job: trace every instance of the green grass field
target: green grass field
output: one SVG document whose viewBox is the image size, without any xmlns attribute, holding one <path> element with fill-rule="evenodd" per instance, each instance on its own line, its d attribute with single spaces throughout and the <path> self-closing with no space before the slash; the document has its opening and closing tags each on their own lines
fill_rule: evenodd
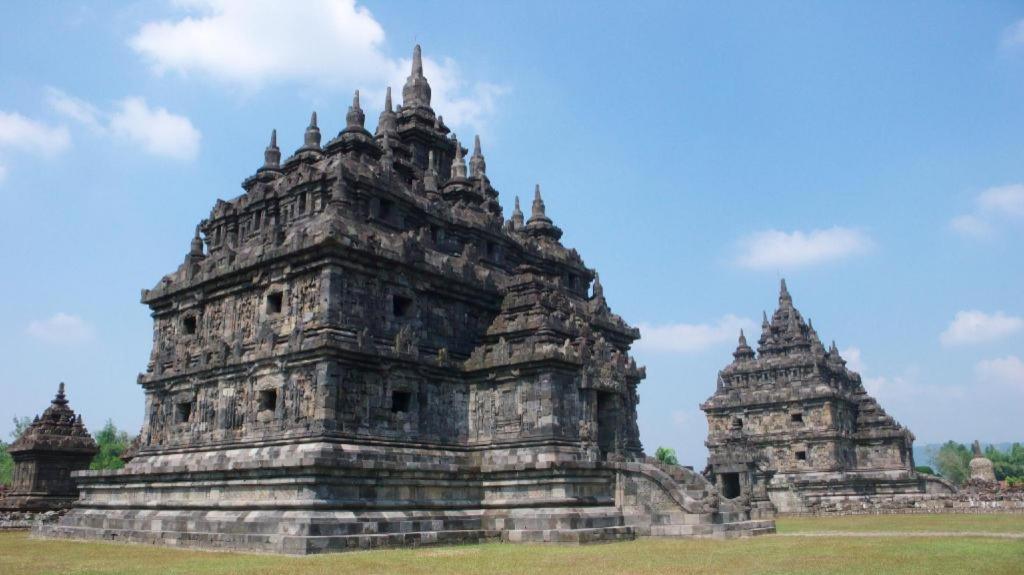
<svg viewBox="0 0 1024 575">
<path fill-rule="evenodd" d="M 613 574 L 668 573 L 817 573 L 850 574 L 904 573 L 925 574 L 1024 574 L 1024 540 L 981 536 L 906 536 L 907 532 L 1024 533 L 1024 515 L 942 516 L 855 517 L 832 519 L 782 519 L 778 524 L 781 535 L 728 541 L 643 539 L 633 542 L 584 546 L 548 546 L 499 544 L 360 552 L 304 557 L 291 557 L 214 552 L 201 552 L 136 545 L 33 540 L 24 532 L 0 533 L 0 574 L 273 574 L 302 575 L 309 574 L 444 573 Z M 822 532 L 880 532 L 871 536 L 842 535 L 802 536 Z"/>
</svg>

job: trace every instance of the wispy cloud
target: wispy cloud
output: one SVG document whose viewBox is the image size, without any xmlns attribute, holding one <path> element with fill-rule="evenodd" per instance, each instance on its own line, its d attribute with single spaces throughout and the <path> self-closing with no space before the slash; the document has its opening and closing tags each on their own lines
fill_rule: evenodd
<svg viewBox="0 0 1024 575">
<path fill-rule="evenodd" d="M 1024 47 L 1024 19 L 1017 21 L 1006 29 L 1003 34 L 1001 43 L 1004 49 L 1015 49 Z"/>
<path fill-rule="evenodd" d="M 44 342 L 54 344 L 80 344 L 94 340 L 95 332 L 92 326 L 78 316 L 59 312 L 48 318 L 31 322 L 26 331 L 29 336 Z"/>
<path fill-rule="evenodd" d="M 1024 392 L 1024 362 L 1018 356 L 1011 355 L 1001 358 L 983 360 L 975 365 L 975 373 L 979 384 L 994 386 L 998 389 L 1008 390 L 1018 392 Z"/>
<path fill-rule="evenodd" d="M 836 226 L 828 229 L 818 229 L 807 232 L 801 231 L 786 232 L 772 229 L 755 233 L 742 238 L 738 242 L 739 255 L 735 259 L 735 264 L 750 269 L 767 270 L 790 269 L 821 264 L 867 253 L 873 246 L 872 240 L 861 230 Z"/>
<path fill-rule="evenodd" d="M 867 367 L 862 358 L 862 352 L 860 348 L 856 347 L 849 347 L 844 349 L 840 350 L 840 355 L 847 363 L 847 367 L 854 372 L 861 373 L 865 371 Z"/>
<path fill-rule="evenodd" d="M 116 103 L 110 112 L 106 112 L 91 103 L 52 87 L 47 89 L 47 101 L 54 111 L 84 126 L 97 133 L 110 134 L 123 141 L 140 146 L 146 152 L 155 156 L 180 160 L 192 160 L 198 155 L 201 139 L 201 133 L 186 116 L 174 114 L 164 108 L 150 106 L 145 99 L 138 97 L 128 97 Z"/>
<path fill-rule="evenodd" d="M 141 145 L 151 154 L 181 160 L 191 160 L 197 156 L 200 144 L 201 134 L 186 117 L 173 114 L 160 107 L 151 108 L 143 98 L 132 97 L 123 100 L 117 104 L 117 108 L 110 120 L 110 129 L 114 134 Z"/>
<path fill-rule="evenodd" d="M 950 222 L 950 229 L 964 236 L 982 239 L 993 237 L 1000 226 L 1009 223 L 1018 223 L 1024 221 L 1024 184 L 1013 184 L 986 189 L 977 195 L 974 201 L 974 209 L 970 212 L 956 216 Z"/>
<path fill-rule="evenodd" d="M 368 9 L 351 0 L 310 0 L 302 3 L 301 9 L 284 2 L 216 0 L 189 0 L 177 3 L 183 14 L 176 18 L 145 23 L 129 41 L 131 48 L 148 60 L 156 73 L 174 72 L 186 76 L 194 74 L 246 90 L 257 90 L 271 83 L 292 82 L 330 90 L 359 87 L 381 94 L 388 83 L 399 91 L 409 71 L 410 60 L 392 58 L 384 52 L 385 30 Z M 496 100 L 506 89 L 494 84 L 468 82 L 453 59 L 424 60 L 424 70 L 432 86 L 434 106 L 452 126 L 477 126 L 493 111 Z"/>
<path fill-rule="evenodd" d="M 65 126 L 52 126 L 29 118 L 17 113 L 0 111 L 0 160 L 9 153 L 22 153 L 51 158 L 68 149 L 71 145 L 71 134 Z M 0 185 L 4 182 L 8 174 L 8 169 L 5 164 L 0 163 Z"/>
<path fill-rule="evenodd" d="M 735 342 L 741 329 L 746 329 L 749 333 L 755 325 L 752 320 L 729 314 L 712 323 L 689 324 L 681 323 L 656 325 L 645 323 L 639 325 L 641 338 L 636 345 L 636 349 L 656 352 L 691 353 L 702 351 L 716 345 L 729 341 Z"/>
<path fill-rule="evenodd" d="M 940 341 L 945 346 L 952 346 L 983 343 L 1001 339 L 1017 332 L 1024 328 L 1024 319 L 999 312 L 991 314 L 975 310 L 958 311 L 952 322 L 940 335 Z"/>
</svg>

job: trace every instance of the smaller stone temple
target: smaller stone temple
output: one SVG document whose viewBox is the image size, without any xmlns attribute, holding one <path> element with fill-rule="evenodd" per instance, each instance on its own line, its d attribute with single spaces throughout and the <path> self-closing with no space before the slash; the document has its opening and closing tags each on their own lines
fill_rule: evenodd
<svg viewBox="0 0 1024 575">
<path fill-rule="evenodd" d="M 976 439 L 973 444 L 973 458 L 969 461 L 970 476 L 970 480 L 988 483 L 996 483 L 996 478 L 992 461 L 984 456 L 979 442 Z"/>
<path fill-rule="evenodd" d="M 701 407 L 708 419 L 709 474 L 725 498 L 748 498 L 753 509 L 774 509 L 783 513 L 813 513 L 823 507 L 844 507 L 875 499 L 912 498 L 953 493 L 953 487 L 940 479 L 915 472 L 912 448 L 914 435 L 892 418 L 864 388 L 859 374 L 847 368 L 834 342 L 826 350 L 810 320 L 804 321 L 782 279 L 777 309 L 770 319 L 765 313 L 756 354 L 741 331 L 733 361 L 719 373 L 716 391 Z"/>
<path fill-rule="evenodd" d="M 92 459 L 98 451 L 97 445 L 83 424 L 81 415 L 77 415 L 69 406 L 65 394 L 65 384 L 60 383 L 56 396 L 41 416 L 37 416 L 27 429 L 8 449 L 14 461 L 13 487 L 0 502 L 0 511 L 47 511 L 70 507 L 78 497 L 78 490 L 71 476 L 73 472 L 88 469 Z"/>
</svg>

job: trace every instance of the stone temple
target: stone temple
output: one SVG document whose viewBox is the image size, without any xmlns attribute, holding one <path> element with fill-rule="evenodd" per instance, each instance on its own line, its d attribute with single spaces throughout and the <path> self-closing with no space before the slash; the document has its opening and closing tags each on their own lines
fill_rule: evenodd
<svg viewBox="0 0 1024 575">
<path fill-rule="evenodd" d="M 564 247 L 537 187 L 528 220 L 518 206 L 506 221 L 477 138 L 467 165 L 467 150 L 430 106 L 431 94 L 417 46 L 400 105 L 394 108 L 389 90 L 374 133 L 368 132 L 357 91 L 343 130 L 323 146 L 315 113 L 300 147 L 282 163 L 275 131 L 260 168 L 243 182 L 244 195 L 218 203 L 199 225 L 183 263 L 141 296 L 154 318 L 153 351 L 139 382 L 145 392 L 145 420 L 133 459 L 120 471 L 78 473 L 81 500 L 56 526 L 42 528 L 43 535 L 294 553 L 388 546 L 492 540 L 584 542 L 633 538 L 637 534 L 671 536 L 741 535 L 774 531 L 773 521 L 751 520 L 748 505 L 720 499 L 714 486 L 687 468 L 661 466 L 644 456 L 637 428 L 638 387 L 645 374 L 628 353 L 639 333 L 610 310 L 597 275 L 574 250 Z"/>
<path fill-rule="evenodd" d="M 710 453 L 708 472 L 725 498 L 747 497 L 755 510 L 773 508 L 782 513 L 810 513 L 829 506 L 847 506 L 858 501 L 926 498 L 953 493 L 953 488 L 943 480 L 915 472 L 912 449 L 913 434 L 890 417 L 866 391 L 858 374 L 848 369 L 834 342 L 826 351 L 810 321 L 804 321 L 782 279 L 777 309 L 769 320 L 765 314 L 756 355 L 741 331 L 733 362 L 720 371 L 716 391 L 701 407 L 706 414 L 709 432 L 706 444 Z"/>
<path fill-rule="evenodd" d="M 62 382 L 50 406 L 28 426 L 18 439 L 7 449 L 14 461 L 12 489 L 0 503 L 0 511 L 47 511 L 60 509 L 70 506 L 79 495 L 71 473 L 88 469 L 91 461 L 98 451 L 96 443 L 83 424 L 82 418 L 71 409 L 65 395 L 65 387 Z"/>
</svg>

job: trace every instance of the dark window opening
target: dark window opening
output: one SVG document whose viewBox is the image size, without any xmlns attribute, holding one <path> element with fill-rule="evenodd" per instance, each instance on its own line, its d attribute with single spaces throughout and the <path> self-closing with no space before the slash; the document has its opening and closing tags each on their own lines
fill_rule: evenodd
<svg viewBox="0 0 1024 575">
<path fill-rule="evenodd" d="M 801 413 L 795 413 L 791 414 L 791 421 L 794 423 L 798 423 L 802 424 L 804 420 L 803 419 L 803 414 Z"/>
<path fill-rule="evenodd" d="M 727 499 L 733 499 L 737 497 L 741 494 L 741 487 L 738 473 L 724 473 L 720 475 L 722 480 L 721 493 Z"/>
<path fill-rule="evenodd" d="M 488 259 L 492 260 L 496 260 L 498 255 L 498 247 L 496 243 L 492 242 L 487 242 L 487 255 Z"/>
<path fill-rule="evenodd" d="M 380 199 L 378 203 L 378 218 L 385 221 L 389 221 L 391 218 L 393 210 L 393 204 L 390 200 Z"/>
<path fill-rule="evenodd" d="M 307 200 L 307 195 L 305 192 L 299 195 L 299 202 L 298 211 L 300 214 L 306 212 Z"/>
<path fill-rule="evenodd" d="M 281 312 L 283 307 L 283 293 L 279 291 L 268 293 L 266 300 L 266 310 L 268 314 L 277 314 Z"/>
<path fill-rule="evenodd" d="M 732 422 L 732 427 L 735 429 L 742 429 L 743 427 L 743 422 L 742 418 L 734 418 Z"/>
<path fill-rule="evenodd" d="M 807 459 L 807 455 L 806 451 L 795 451 L 795 456 L 798 461 L 806 461 Z"/>
<path fill-rule="evenodd" d="M 569 274 L 568 279 L 569 288 L 574 290 L 579 289 L 579 277 L 574 274 Z"/>
<path fill-rule="evenodd" d="M 435 244 L 437 244 L 443 240 L 443 231 L 439 227 L 432 225 L 430 227 L 430 233 L 431 241 Z"/>
<path fill-rule="evenodd" d="M 412 300 L 409 298 L 397 295 L 393 295 L 392 300 L 392 309 L 394 317 L 406 317 L 410 314 L 412 305 Z"/>
<path fill-rule="evenodd" d="M 277 394 L 276 390 L 268 389 L 270 390 L 260 390 L 258 397 L 260 411 L 276 411 Z"/>
<path fill-rule="evenodd" d="M 190 402 L 180 402 L 176 404 L 175 417 L 175 421 L 178 423 L 183 423 L 189 420 L 192 408 L 192 403 Z"/>
<path fill-rule="evenodd" d="M 394 413 L 407 413 L 410 407 L 412 394 L 407 391 L 392 391 L 392 404 L 391 411 Z"/>
<path fill-rule="evenodd" d="M 187 316 L 183 319 L 182 323 L 185 334 L 195 334 L 197 330 L 197 318 L 194 316 Z"/>
<path fill-rule="evenodd" d="M 603 455 L 614 452 L 616 448 L 616 433 L 618 429 L 618 405 L 616 393 L 598 391 L 596 399 L 597 401 L 597 431 L 598 447 Z"/>
</svg>

